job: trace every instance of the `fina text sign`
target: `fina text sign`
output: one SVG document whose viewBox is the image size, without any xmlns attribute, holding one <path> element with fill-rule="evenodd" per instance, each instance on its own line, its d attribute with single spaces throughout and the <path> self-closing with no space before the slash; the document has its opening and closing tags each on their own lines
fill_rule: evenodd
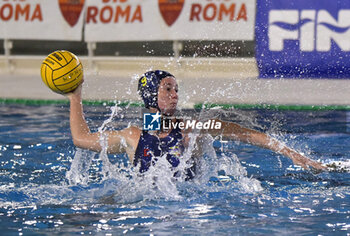
<svg viewBox="0 0 350 236">
<path fill-rule="evenodd" d="M 350 78 L 350 1 L 308 0 L 283 1 L 277 0 L 262 0 L 257 2 L 256 37 L 256 55 L 260 77 L 265 78 Z"/>
</svg>

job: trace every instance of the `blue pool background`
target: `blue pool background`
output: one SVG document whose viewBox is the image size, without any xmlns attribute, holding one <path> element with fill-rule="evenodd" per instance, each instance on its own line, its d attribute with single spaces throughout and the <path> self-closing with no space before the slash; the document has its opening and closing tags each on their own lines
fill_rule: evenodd
<svg viewBox="0 0 350 236">
<path fill-rule="evenodd" d="M 89 181 L 84 184 L 70 184 L 66 176 L 78 151 L 73 145 L 70 137 L 68 106 L 64 105 L 33 106 L 21 105 L 0 105 L 0 226 L 2 235 L 73 234 L 116 235 L 126 234 L 157 235 L 245 235 L 249 234 L 320 235 L 338 234 L 345 235 L 350 233 L 350 174 L 338 172 L 315 173 L 293 166 L 290 160 L 273 152 L 249 145 L 232 141 L 226 142 L 214 141 L 216 159 L 224 160 L 222 170 L 210 175 L 209 181 L 183 182 L 176 184 L 176 193 L 161 194 L 156 190 L 132 189 L 132 180 L 124 182 L 111 176 L 107 178 L 100 176 L 103 166 L 98 154 L 81 152 L 82 156 L 94 156 L 89 171 Z M 350 122 L 346 111 L 283 111 L 261 110 L 231 110 L 224 118 L 267 132 L 290 146 L 314 159 L 327 163 L 334 161 L 348 162 L 350 147 Z M 96 131 L 109 116 L 111 112 L 108 106 L 86 106 L 86 114 L 90 127 Z M 125 127 L 130 123 L 139 123 L 140 108 L 128 108 L 119 112 L 110 125 L 113 129 Z M 125 155 L 108 155 L 110 161 L 116 165 L 123 165 L 126 160 Z M 205 157 L 205 165 L 215 164 L 216 160 L 213 156 Z M 112 193 L 116 194 L 112 199 L 106 200 Z M 234 154 L 238 157 L 241 164 L 237 163 Z M 185 111 L 191 114 L 195 111 Z"/>
</svg>

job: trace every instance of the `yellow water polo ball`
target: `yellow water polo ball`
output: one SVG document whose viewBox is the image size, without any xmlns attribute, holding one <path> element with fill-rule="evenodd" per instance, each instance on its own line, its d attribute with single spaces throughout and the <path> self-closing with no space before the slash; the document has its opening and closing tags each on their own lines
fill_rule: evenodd
<svg viewBox="0 0 350 236">
<path fill-rule="evenodd" d="M 63 50 L 59 50 L 50 54 L 46 57 L 42 63 L 41 68 L 41 76 L 44 83 L 53 91 L 57 93 L 64 94 L 74 91 L 83 81 L 83 69 L 82 64 L 78 57 L 72 53 L 68 51 Z"/>
</svg>

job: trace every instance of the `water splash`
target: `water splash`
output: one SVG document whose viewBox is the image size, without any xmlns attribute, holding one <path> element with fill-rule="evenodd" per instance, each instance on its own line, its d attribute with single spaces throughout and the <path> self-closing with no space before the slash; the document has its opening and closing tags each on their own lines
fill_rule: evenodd
<svg viewBox="0 0 350 236">
<path fill-rule="evenodd" d="M 89 151 L 78 148 L 77 149 L 70 169 L 66 174 L 66 178 L 69 184 L 72 185 L 78 185 L 76 184 L 86 185 L 88 184 L 89 176 L 89 170 L 93 157 L 94 159 L 95 153 L 92 153 Z"/>
<path fill-rule="evenodd" d="M 111 108 L 111 113 L 109 116 L 98 129 L 100 133 L 100 144 L 103 150 L 97 155 L 97 160 L 101 162 L 102 167 L 99 171 L 101 177 L 96 188 L 88 190 L 89 194 L 94 196 L 102 202 L 137 202 L 142 200 L 163 199 L 180 201 L 184 200 L 184 196 L 183 186 L 187 186 L 186 173 L 190 167 L 195 163 L 197 170 L 195 178 L 191 183 L 202 190 L 198 191 L 193 191 L 192 197 L 197 196 L 199 192 L 206 191 L 211 191 L 217 188 L 232 189 L 239 189 L 243 191 L 252 193 L 261 191 L 262 188 L 259 181 L 248 177 L 245 169 L 240 163 L 236 155 L 232 154 L 228 155 L 223 154 L 218 156 L 213 146 L 214 139 L 209 135 L 200 134 L 198 130 L 189 134 L 189 139 L 188 146 L 182 156 L 180 164 L 175 169 L 170 165 L 165 157 L 159 157 L 157 162 L 146 172 L 141 174 L 130 162 L 125 165 L 116 165 L 111 163 L 107 152 L 108 144 L 108 137 L 104 134 L 108 126 L 119 113 L 121 109 L 117 105 Z M 65 176 L 71 186 L 77 185 L 88 186 L 93 183 L 89 179 L 89 170 L 93 160 L 96 156 L 95 153 L 78 149 L 76 153 L 70 169 Z M 202 109 L 198 116 L 198 120 L 203 121 L 208 119 L 219 118 L 226 115 L 230 116 L 233 113 L 227 114 L 221 109 L 214 109 L 208 110 Z M 240 120 L 244 120 L 250 124 L 258 124 L 254 119 L 233 110 L 236 116 L 241 116 Z M 136 81 L 136 75 L 132 82 Z M 187 191 L 184 195 L 188 196 Z M 204 153 L 199 156 L 198 153 Z"/>
<path fill-rule="evenodd" d="M 247 177 L 247 173 L 235 155 L 227 156 L 225 155 L 217 156 L 212 145 L 214 139 L 208 135 L 201 138 L 201 142 L 196 142 L 200 135 L 193 132 L 190 136 L 189 145 L 181 159 L 180 165 L 174 169 L 167 160 L 165 156 L 159 157 L 157 162 L 149 168 L 147 172 L 141 174 L 129 163 L 125 166 L 117 166 L 110 163 L 106 152 L 102 151 L 99 156 L 103 164 L 102 173 L 104 177 L 96 188 L 88 189 L 89 195 L 92 195 L 104 203 L 128 203 L 149 200 L 160 199 L 180 201 L 185 200 L 182 191 L 183 185 L 188 185 L 188 181 L 185 181 L 186 173 L 187 169 L 191 167 L 192 163 L 192 155 L 199 149 L 203 149 L 205 155 L 195 160 L 198 167 L 198 172 L 194 180 L 189 182 L 197 187 L 201 187 L 201 191 L 213 191 L 213 185 L 216 192 L 220 186 L 225 189 L 238 188 L 246 192 L 257 192 L 262 190 L 259 181 Z M 87 174 L 78 178 L 76 173 L 83 173 L 80 165 L 74 164 L 69 172 L 76 174 L 74 179 L 71 177 L 75 175 L 67 175 L 70 179 L 71 184 L 75 183 L 78 184 L 87 183 Z M 196 197 L 200 196 L 198 191 L 193 191 L 190 197 Z M 80 155 L 74 162 L 83 161 Z M 79 155 L 84 154 L 79 151 Z M 188 197 L 188 191 L 185 195 Z M 213 183 L 208 185 L 211 181 Z"/>
<path fill-rule="evenodd" d="M 66 174 L 66 178 L 70 185 L 76 185 L 78 184 L 83 185 L 87 185 L 89 180 L 89 170 L 93 159 L 96 155 L 96 153 L 78 148 L 77 148 L 70 170 Z M 102 148 L 98 158 L 103 162 L 103 169 L 102 171 L 103 179 L 106 179 L 109 174 L 113 172 L 112 167 L 111 169 L 112 165 L 108 158 L 107 152 L 108 144 L 108 138 L 104 133 L 106 130 L 108 125 L 113 119 L 120 109 L 117 105 L 111 108 L 111 114 L 108 119 L 104 121 L 102 125 L 97 129 L 100 134 L 100 144 Z"/>
<path fill-rule="evenodd" d="M 103 122 L 103 124 L 99 127 L 98 131 L 100 134 L 100 144 L 102 148 L 102 150 L 99 155 L 99 159 L 102 161 L 102 165 L 103 169 L 102 170 L 103 180 L 107 179 L 109 175 L 110 175 L 116 172 L 108 158 L 108 153 L 107 155 L 108 147 L 108 138 L 105 132 L 107 129 L 107 125 L 112 122 L 113 118 L 117 115 L 120 110 L 121 112 L 121 108 L 119 108 L 117 104 L 115 106 L 111 108 L 111 113 L 109 118 Z"/>
</svg>

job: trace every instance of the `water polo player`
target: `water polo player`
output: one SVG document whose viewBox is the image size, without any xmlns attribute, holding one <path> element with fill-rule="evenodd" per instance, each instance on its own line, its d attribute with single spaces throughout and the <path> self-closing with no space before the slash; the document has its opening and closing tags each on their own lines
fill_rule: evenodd
<svg viewBox="0 0 350 236">
<path fill-rule="evenodd" d="M 147 131 L 134 126 L 131 126 L 121 130 L 111 131 L 103 131 L 108 140 L 108 153 L 127 153 L 131 163 L 141 172 L 147 171 L 152 164 L 156 163 L 159 158 L 166 158 L 174 169 L 181 163 L 182 155 L 188 146 L 189 134 L 192 131 L 188 129 L 180 129 L 179 125 L 176 128 L 162 129 L 158 131 Z M 171 117 L 170 122 L 177 122 L 176 118 L 172 117 L 174 115 L 177 107 L 178 97 L 178 86 L 175 77 L 168 72 L 158 70 L 146 72 L 139 80 L 138 90 L 144 102 L 145 107 L 149 109 L 151 113 L 158 113 L 164 117 Z M 221 129 L 203 129 L 200 133 L 208 133 L 214 137 L 220 135 L 224 138 L 236 140 L 269 149 L 289 157 L 296 165 L 300 165 L 304 168 L 312 167 L 319 170 L 326 169 L 321 164 L 302 155 L 278 141 L 261 132 L 246 128 L 234 123 L 215 120 L 221 123 Z M 78 147 L 98 152 L 102 150 L 100 143 L 100 132 L 92 133 L 89 128 L 85 120 L 83 112 L 81 92 L 82 86 L 79 86 L 73 93 L 67 94 L 70 101 L 70 123 L 72 136 L 74 144 Z M 196 174 L 193 166 L 187 170 L 188 178 L 192 178 Z M 201 135 L 198 135 L 196 142 L 200 143 Z"/>
</svg>

